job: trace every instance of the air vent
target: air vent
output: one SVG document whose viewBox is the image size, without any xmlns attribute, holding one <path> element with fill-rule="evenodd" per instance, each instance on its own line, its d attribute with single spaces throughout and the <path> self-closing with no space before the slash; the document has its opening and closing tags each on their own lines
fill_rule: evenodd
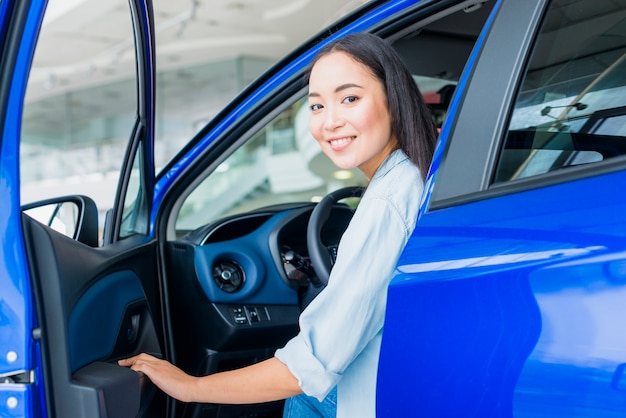
<svg viewBox="0 0 626 418">
<path fill-rule="evenodd" d="M 245 275 L 243 270 L 239 264 L 231 260 L 222 260 L 215 263 L 213 267 L 213 277 L 215 282 L 222 291 L 229 293 L 234 293 L 238 291 L 243 287 L 245 280 Z"/>
</svg>

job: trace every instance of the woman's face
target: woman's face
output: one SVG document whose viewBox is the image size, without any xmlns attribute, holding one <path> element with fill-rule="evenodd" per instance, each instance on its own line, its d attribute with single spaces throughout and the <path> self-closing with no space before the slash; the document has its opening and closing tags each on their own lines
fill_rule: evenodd
<svg viewBox="0 0 626 418">
<path fill-rule="evenodd" d="M 370 179 L 383 161 L 397 146 L 397 141 L 391 130 L 391 117 L 388 110 L 386 96 L 383 84 L 363 65 L 344 52 L 333 52 L 321 58 L 314 64 L 310 76 L 308 101 L 311 109 L 310 124 L 311 133 L 320 145 L 323 151 L 339 168 L 346 169 L 357 167 Z"/>
</svg>

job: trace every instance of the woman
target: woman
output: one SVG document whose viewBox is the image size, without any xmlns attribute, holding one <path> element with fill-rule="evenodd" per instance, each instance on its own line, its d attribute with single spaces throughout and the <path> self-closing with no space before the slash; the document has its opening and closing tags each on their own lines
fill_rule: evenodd
<svg viewBox="0 0 626 418">
<path fill-rule="evenodd" d="M 398 258 L 414 228 L 426 173 L 434 150 L 436 130 L 428 109 L 409 71 L 388 43 L 371 34 L 353 34 L 329 44 L 320 51 L 310 68 L 308 101 L 311 110 L 310 130 L 325 154 L 341 169 L 358 167 L 371 181 L 340 243 L 337 258 L 327 286 L 303 312 L 300 318 L 300 332 L 270 359 L 242 369 L 200 377 L 189 376 L 169 363 L 144 354 L 120 361 L 119 364 L 145 373 L 154 383 L 171 396 L 187 402 L 234 403 L 253 403 L 296 397 L 286 403 L 285 415 L 300 416 L 312 397 L 322 400 L 337 386 L 337 417 L 374 417 L 376 377 L 386 302 L 386 289 L 393 275 Z M 332 403 L 330 415 L 334 414 Z"/>
</svg>

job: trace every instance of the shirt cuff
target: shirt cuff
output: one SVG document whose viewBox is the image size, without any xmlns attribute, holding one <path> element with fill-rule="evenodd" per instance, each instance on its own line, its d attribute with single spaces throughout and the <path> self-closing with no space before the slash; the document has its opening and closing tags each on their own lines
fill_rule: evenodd
<svg viewBox="0 0 626 418">
<path fill-rule="evenodd" d="M 321 362 L 315 357 L 310 348 L 300 334 L 288 342 L 284 347 L 276 351 L 275 357 L 287 366 L 291 373 L 297 378 L 299 386 L 306 395 L 313 396 L 321 402 L 336 385 L 341 378 L 341 374 L 334 373 L 327 370 Z"/>
</svg>

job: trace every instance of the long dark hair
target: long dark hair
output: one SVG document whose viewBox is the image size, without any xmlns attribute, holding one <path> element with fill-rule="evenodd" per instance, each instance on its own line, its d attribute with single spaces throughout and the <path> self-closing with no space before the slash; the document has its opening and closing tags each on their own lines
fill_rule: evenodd
<svg viewBox="0 0 626 418">
<path fill-rule="evenodd" d="M 399 148 L 418 166 L 424 180 L 430 165 L 437 139 L 437 131 L 429 109 L 410 72 L 398 54 L 389 43 L 377 36 L 367 33 L 355 33 L 336 40 L 326 45 L 320 50 L 311 64 L 305 78 L 308 84 L 310 72 L 314 64 L 321 58 L 333 52 L 344 52 L 371 70 L 373 75 L 382 82 L 386 93 L 388 107 L 392 122 L 392 130 L 396 136 Z"/>
</svg>

